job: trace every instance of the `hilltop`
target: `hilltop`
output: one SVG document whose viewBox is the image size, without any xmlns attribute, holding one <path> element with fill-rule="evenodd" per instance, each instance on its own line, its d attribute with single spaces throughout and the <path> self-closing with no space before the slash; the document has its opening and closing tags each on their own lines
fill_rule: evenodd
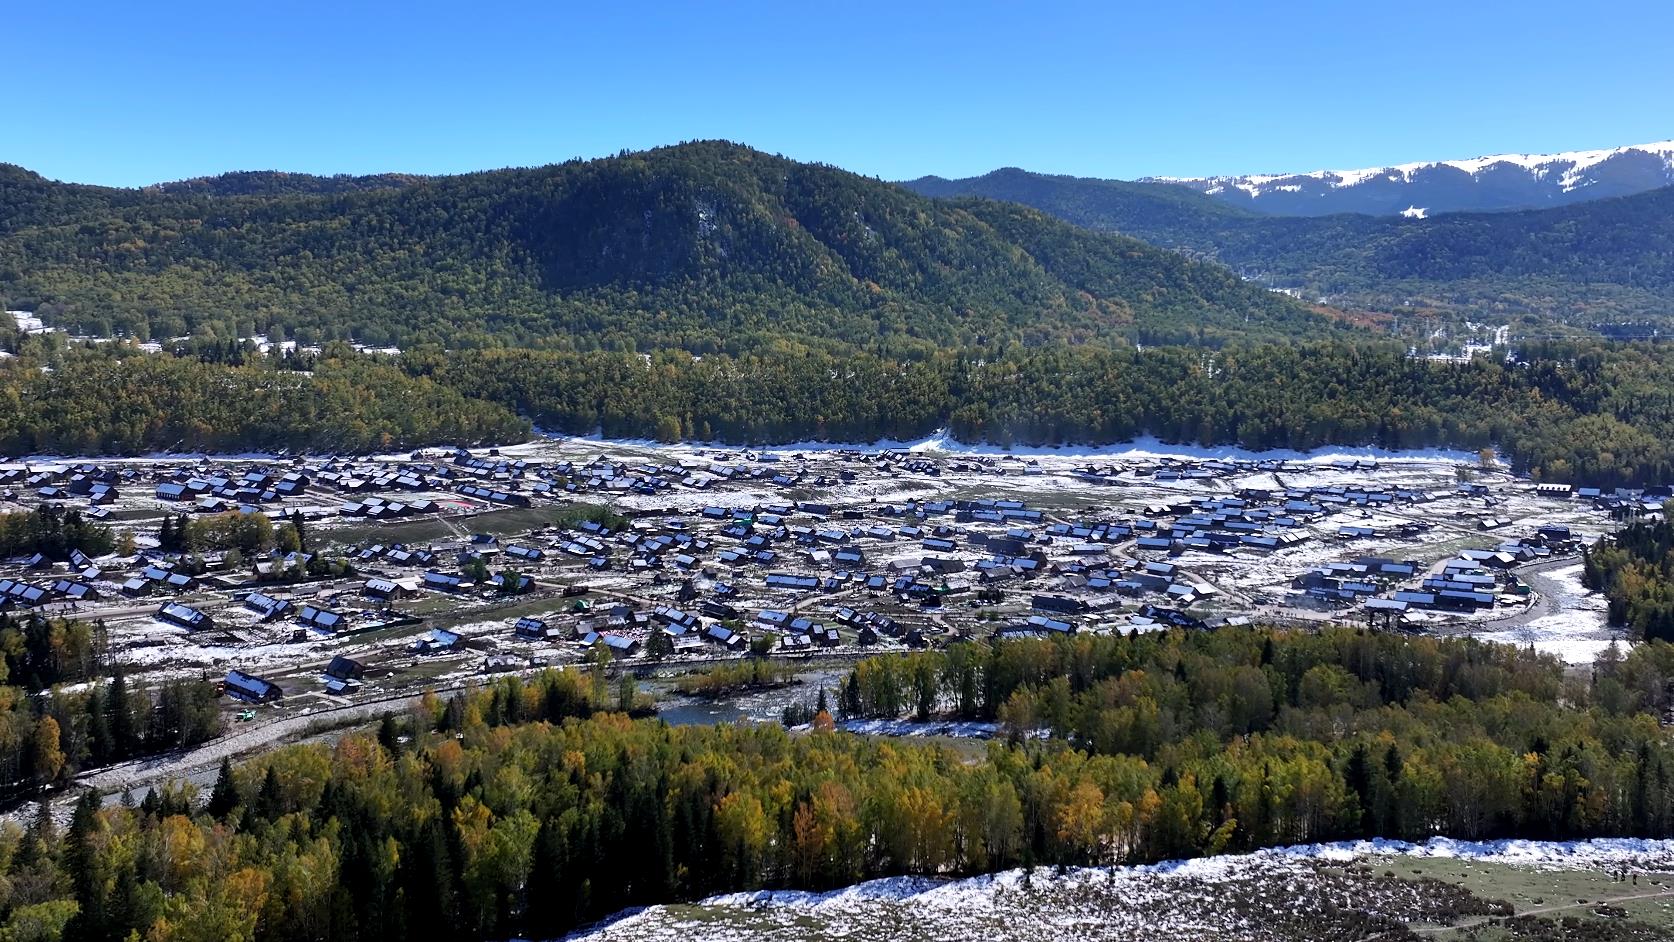
<svg viewBox="0 0 1674 942">
<path fill-rule="evenodd" d="M 1291 337 L 1343 330 L 1328 316 L 1205 264 L 1130 239 L 1080 230 L 1033 209 L 981 200 L 940 201 L 828 166 L 800 163 L 724 142 L 698 142 L 590 161 L 444 177 L 315 178 L 251 173 L 132 191 L 62 184 L 10 167 L 0 206 L 0 296 L 83 332 L 231 337 L 261 332 L 309 340 L 341 338 L 376 344 L 535 345 L 619 348 L 679 347 L 697 352 L 784 341 L 888 349 L 1003 342 L 1172 341 Z"/>
</svg>

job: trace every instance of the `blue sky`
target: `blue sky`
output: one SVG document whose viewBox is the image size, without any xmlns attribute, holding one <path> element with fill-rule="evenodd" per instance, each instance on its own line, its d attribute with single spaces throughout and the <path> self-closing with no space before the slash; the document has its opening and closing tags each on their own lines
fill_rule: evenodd
<svg viewBox="0 0 1674 942">
<path fill-rule="evenodd" d="M 390 170 L 443 173 L 589 157 L 697 138 L 724 138 L 885 178 L 971 175 L 1004 166 L 1104 177 L 1343 168 L 1504 152 L 1545 152 L 1674 139 L 1674 3 L 1378 3 L 1083 3 L 967 2 L 447 3 L 127 3 L 16 3 L 4 16 L 8 53 L 0 94 L 0 158 L 60 179 L 128 186 L 241 169 L 363 173 Z"/>
</svg>

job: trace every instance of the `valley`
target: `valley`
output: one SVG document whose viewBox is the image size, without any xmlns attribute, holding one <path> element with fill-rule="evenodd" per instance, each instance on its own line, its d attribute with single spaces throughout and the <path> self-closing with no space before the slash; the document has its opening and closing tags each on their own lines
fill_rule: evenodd
<svg viewBox="0 0 1674 942">
<path fill-rule="evenodd" d="M 1568 7 L 1031 4 L 476 4 L 121 5 L 11 9 L 0 179 L 0 942 L 885 942 L 1317 942 L 1665 942 L 1674 938 L 1674 345 L 1674 141 L 1655 103 L 1669 97 L 1674 6 Z"/>
<path fill-rule="evenodd" d="M 116 796 L 180 777 L 207 787 L 222 759 L 413 709 L 427 692 L 443 695 L 553 668 L 597 671 L 595 654 L 615 644 L 613 664 L 669 723 L 778 722 L 785 713 L 837 695 L 850 664 L 865 656 L 973 641 L 1262 625 L 1366 624 L 1379 630 L 1480 638 L 1532 649 L 1581 670 L 1613 644 L 1625 652 L 1632 639 L 1606 624 L 1601 597 L 1582 588 L 1577 551 L 1611 529 L 1611 511 L 1659 506 L 1659 498 L 1531 485 L 1466 454 L 1347 452 L 1274 456 L 1230 450 L 1173 451 L 1156 443 L 1100 449 L 990 450 L 936 438 L 892 448 L 788 447 L 750 451 L 556 438 L 472 453 L 436 451 L 363 458 L 160 458 L 0 466 L 0 478 L 36 487 L 3 492 L 8 512 L 74 507 L 94 485 L 111 490 L 84 510 L 134 535 L 135 555 L 7 567 L 8 585 L 42 587 L 35 614 L 103 625 L 102 667 L 143 685 L 211 679 L 224 684 L 223 736 L 178 756 L 89 771 L 77 784 Z M 175 561 L 158 545 L 157 528 L 183 512 L 208 520 L 241 513 L 305 528 L 308 560 L 339 560 L 340 576 L 222 550 Z M 764 654 L 796 683 L 705 701 L 676 692 L 679 677 Z M 994 738 L 998 725 L 850 716 L 839 727 L 873 733 Z M 239 691 L 229 671 L 271 687 L 273 696 Z M 190 628 L 171 610 L 196 614 L 204 625 Z"/>
</svg>

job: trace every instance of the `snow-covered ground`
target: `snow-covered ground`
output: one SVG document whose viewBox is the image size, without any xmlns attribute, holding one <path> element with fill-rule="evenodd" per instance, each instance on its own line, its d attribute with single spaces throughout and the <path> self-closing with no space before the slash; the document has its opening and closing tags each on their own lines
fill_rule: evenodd
<svg viewBox="0 0 1674 942">
<path fill-rule="evenodd" d="M 1281 460 L 1325 464 L 1343 460 L 1366 459 L 1403 462 L 1432 462 L 1437 461 L 1477 463 L 1479 453 L 1439 448 L 1394 451 L 1372 447 L 1333 446 L 1313 451 L 1282 449 L 1256 451 L 1232 445 L 1216 446 L 1165 443 L 1148 435 L 1127 442 L 1105 445 L 1009 446 L 961 441 L 944 428 L 916 441 L 885 439 L 867 443 L 805 441 L 758 447 L 699 442 L 666 444 L 650 440 L 554 435 L 550 438 L 497 449 L 501 454 L 525 456 L 542 450 L 542 445 L 576 445 L 654 449 L 668 456 L 720 452 L 787 455 L 795 453 L 904 451 L 913 453 L 1025 458 L 1106 459 L 1160 459 L 1203 460 L 1216 459 Z"/>
<path fill-rule="evenodd" d="M 575 937 L 600 940 L 680 940 L 684 942 L 732 942 L 745 939 L 847 940 L 986 939 L 995 942 L 1030 939 L 1267 939 L 1369 937 L 1366 933 L 1424 922 L 1447 922 L 1484 904 L 1453 888 L 1392 878 L 1402 858 L 1461 860 L 1541 871 L 1616 871 L 1659 873 L 1674 868 L 1674 841 L 1615 839 L 1574 842 L 1503 841 L 1470 842 L 1439 838 L 1420 844 L 1377 840 L 1279 848 L 1260 852 L 1119 868 L 1013 871 L 964 880 L 897 878 L 872 881 L 832 892 L 769 891 L 718 896 L 692 906 L 657 906 L 635 911 Z M 1342 868 L 1359 863 L 1365 867 L 1346 874 Z"/>
<path fill-rule="evenodd" d="M 1590 664 L 1611 644 L 1618 643 L 1625 647 L 1628 642 L 1623 631 L 1607 626 L 1607 602 L 1602 594 L 1588 591 L 1581 585 L 1582 565 L 1578 564 L 1544 573 L 1544 585 L 1558 611 L 1507 630 L 1484 632 L 1477 635 L 1481 640 L 1524 646 L 1532 645 L 1537 651 L 1555 655 L 1570 664 Z"/>
<path fill-rule="evenodd" d="M 916 722 L 908 720 L 849 720 L 838 724 L 839 729 L 859 734 L 916 737 L 932 736 L 962 738 L 989 739 L 998 733 L 999 727 L 997 723 L 970 721 Z"/>
</svg>

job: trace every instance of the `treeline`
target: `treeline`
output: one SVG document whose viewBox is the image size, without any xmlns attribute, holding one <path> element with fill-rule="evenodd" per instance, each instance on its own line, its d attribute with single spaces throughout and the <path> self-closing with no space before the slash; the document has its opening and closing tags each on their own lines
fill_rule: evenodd
<svg viewBox="0 0 1674 942">
<path fill-rule="evenodd" d="M 159 528 L 158 547 L 166 552 L 189 553 L 204 550 L 235 550 L 247 556 L 273 549 L 278 542 L 272 520 L 265 513 L 230 512 L 208 515 L 166 514 Z M 297 537 L 298 515 L 282 525 L 291 529 L 287 541 L 291 550 L 301 548 Z"/>
<path fill-rule="evenodd" d="M 774 726 L 675 727 L 600 713 L 612 700 L 604 669 L 505 679 L 480 692 L 427 700 L 368 735 L 277 751 L 241 767 L 226 766 L 203 807 L 176 790 L 133 807 L 82 805 L 62 839 L 46 827 L 3 830 L 15 890 L 0 902 L 0 920 L 59 918 L 66 939 L 366 939 L 551 938 L 622 908 L 760 887 L 828 887 L 888 874 L 974 874 L 1014 866 L 1118 863 L 1354 837 L 1674 835 L 1674 753 L 1643 696 L 1674 670 L 1674 648 L 1656 643 L 1602 664 L 1593 685 L 1566 680 L 1557 661 L 1470 640 L 1414 639 L 1337 629 L 1317 634 L 1233 630 L 959 646 L 943 654 L 865 661 L 843 694 L 865 711 L 912 710 L 923 695 L 929 712 L 1002 717 L 1050 736 L 992 743 L 985 754 L 828 731 L 794 736 Z"/>
<path fill-rule="evenodd" d="M 19 616 L 0 612 L 0 803 L 12 801 L 64 781 L 82 770 L 202 742 L 219 734 L 221 721 L 214 688 L 208 682 L 176 679 L 150 687 L 131 683 L 119 668 L 112 672 L 107 655 L 104 623 L 49 617 L 36 613 Z"/>
<path fill-rule="evenodd" d="M 0 514 L 0 557 L 31 556 L 38 553 L 50 560 L 59 562 L 68 560 L 72 552 L 78 551 L 90 557 L 97 557 L 113 552 L 116 547 L 116 539 L 107 527 L 87 520 L 77 510 L 43 506 L 30 511 Z"/>
<path fill-rule="evenodd" d="M 301 450 L 363 452 L 431 444 L 523 440 L 528 425 L 499 406 L 469 398 L 429 380 L 411 376 L 394 365 L 336 348 L 321 357 L 311 374 L 281 370 L 276 362 L 258 357 L 242 366 L 213 365 L 188 358 L 144 354 L 120 343 L 60 349 L 34 342 L 24 345 L 22 355 L 0 362 L 0 454 L 137 454 L 160 450 L 195 451 Z"/>
<path fill-rule="evenodd" d="M 752 657 L 736 663 L 725 663 L 682 675 L 676 680 L 675 689 L 682 694 L 712 699 L 716 699 L 753 689 L 767 689 L 787 685 L 795 682 L 797 668 L 792 665 L 776 664 L 764 658 Z"/>
<path fill-rule="evenodd" d="M 1090 754 L 1145 762 L 1150 772 L 1140 783 L 1190 813 L 1166 825 L 1162 843 L 1177 854 L 1359 836 L 1419 839 L 1435 833 L 1474 838 L 1519 836 L 1561 839 L 1610 834 L 1667 834 L 1674 830 L 1674 752 L 1654 716 L 1667 706 L 1674 648 L 1657 643 L 1601 660 L 1590 688 L 1566 681 L 1559 661 L 1509 646 L 1334 629 L 1316 634 L 1265 631 L 1177 632 L 955 646 L 948 650 L 861 661 L 843 685 L 837 704 L 846 716 L 995 720 L 1011 743 L 1042 736 Z M 1130 824 L 1124 805 L 1147 806 L 1144 794 L 1104 792 L 1104 806 L 1118 824 Z"/>
<path fill-rule="evenodd" d="M 0 411 L 0 451 L 87 453 L 174 450 L 306 449 L 352 452 L 526 438 L 530 420 L 552 432 L 769 445 L 810 439 L 859 443 L 920 438 L 944 427 L 960 440 L 1001 445 L 1106 445 L 1150 435 L 1170 444 L 1306 450 L 1335 445 L 1501 451 L 1515 471 L 1548 481 L 1626 487 L 1674 480 L 1674 347 L 1654 343 L 1548 342 L 1527 344 L 1513 360 L 1488 355 L 1464 364 L 1410 358 L 1400 345 L 1329 342 L 1199 347 L 1000 346 L 947 351 L 903 360 L 872 352 L 828 353 L 790 343 L 740 356 L 515 350 L 415 351 L 393 361 L 328 348 L 309 373 L 286 369 L 287 359 L 253 354 L 237 367 L 185 357 L 149 356 L 115 344 L 61 350 L 30 339 L 23 355 L 0 366 L 0 395 L 16 408 Z"/>
<path fill-rule="evenodd" d="M 113 678 L 73 692 L 61 689 L 30 693 L 19 687 L 0 685 L 0 802 L 12 802 L 71 778 L 80 771 L 197 744 L 220 734 L 220 711 L 213 686 L 204 681 L 170 680 L 151 687 L 130 683 L 119 671 Z"/>
<path fill-rule="evenodd" d="M 25 614 L 0 613 L 0 656 L 3 660 L 4 672 L 0 674 L 0 683 L 10 682 L 31 691 L 42 690 L 57 684 L 83 681 L 97 677 L 105 663 L 107 631 L 103 622 L 47 617 L 36 611 Z"/>
<path fill-rule="evenodd" d="M 1338 343 L 1225 347 L 974 349 L 903 361 L 866 353 L 833 355 L 785 344 L 773 351 L 739 356 L 583 354 L 505 350 L 407 358 L 409 369 L 473 396 L 504 404 L 550 430 L 581 434 L 746 443 L 911 440 L 945 427 L 962 441 L 1025 445 L 1110 444 L 1152 434 L 1166 443 L 1306 450 L 1331 445 L 1502 450 L 1515 469 L 1543 480 L 1613 486 L 1674 480 L 1674 348 L 1653 344 L 1543 343 L 1526 345 L 1514 362 L 1483 356 L 1466 365 L 1409 358 L 1400 346 Z"/>
<path fill-rule="evenodd" d="M 1583 583 L 1585 587 L 1605 593 L 1608 600 L 1608 617 L 1612 624 L 1627 627 L 1640 639 L 1674 641 L 1674 551 L 1674 524 L 1662 519 L 1650 522 L 1634 521 L 1612 535 L 1601 537 L 1595 545 L 1583 551 Z"/>
</svg>

